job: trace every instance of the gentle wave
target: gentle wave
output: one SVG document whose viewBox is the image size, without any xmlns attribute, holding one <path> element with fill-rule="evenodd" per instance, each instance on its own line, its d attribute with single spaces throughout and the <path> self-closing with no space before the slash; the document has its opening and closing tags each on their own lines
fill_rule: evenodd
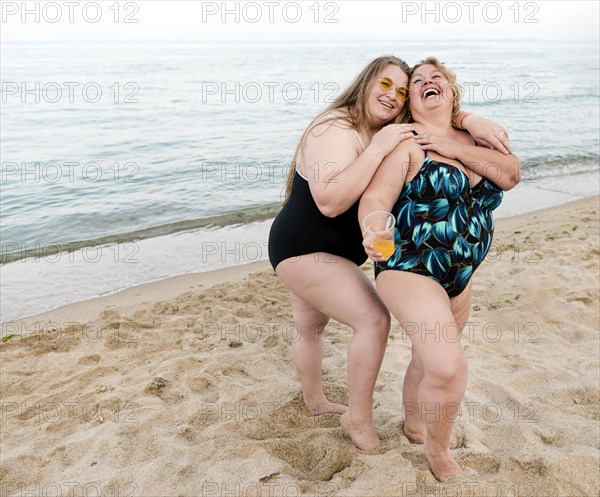
<svg viewBox="0 0 600 497">
<path fill-rule="evenodd" d="M 281 207 L 281 203 L 277 202 L 229 211 L 221 214 L 198 218 L 175 221 L 132 231 L 104 236 L 92 239 L 70 241 L 63 243 L 51 243 L 44 245 L 37 244 L 27 249 L 19 249 L 16 243 L 3 243 L 0 255 L 0 263 L 3 264 L 31 257 L 39 256 L 42 250 L 44 256 L 48 256 L 65 251 L 74 251 L 82 248 L 119 243 L 126 243 L 166 235 L 203 229 L 246 224 L 270 219 L 275 216 Z M 539 157 L 522 164 L 522 181 L 531 183 L 543 178 L 550 177 L 568 176 L 600 171 L 600 160 L 598 156 L 587 154 L 570 154 L 572 155 Z"/>
<path fill-rule="evenodd" d="M 232 211 L 209 217 L 172 222 L 143 229 L 86 240 L 77 240 L 61 243 L 36 244 L 29 248 L 19 248 L 19 244 L 15 242 L 6 242 L 2 244 L 2 252 L 0 252 L 0 264 L 4 264 L 17 261 L 31 257 L 47 257 L 64 252 L 72 252 L 84 248 L 105 245 L 128 243 L 145 239 L 202 229 L 208 230 L 221 227 L 241 225 L 273 218 L 281 207 L 281 203 L 271 203 L 250 208 Z"/>
<path fill-rule="evenodd" d="M 96 44 L 81 46 L 26 44 L 2 46 L 2 81 L 33 85 L 31 67 L 40 86 L 53 81 L 79 81 L 72 103 L 64 86 L 62 100 L 50 104 L 54 94 L 43 95 L 38 104 L 30 94 L 1 93 L 6 102 L 0 107 L 2 158 L 0 207 L 3 243 L 2 253 L 14 260 L 32 253 L 18 248 L 74 243 L 81 246 L 145 238 L 185 230 L 203 229 L 223 213 L 243 213 L 257 205 L 279 201 L 290 159 L 303 129 L 371 58 L 387 53 L 399 53 L 411 64 L 434 52 L 470 87 L 463 100 L 462 107 L 502 124 L 510 133 L 511 143 L 528 177 L 557 176 L 597 170 L 599 118 L 597 44 L 489 41 L 480 43 L 476 51 L 466 42 L 427 43 L 302 43 L 270 45 L 134 44 Z M 96 105 L 83 98 L 81 90 L 87 82 L 102 87 L 103 97 Z M 56 160 L 63 176 L 55 181 L 47 164 Z M 233 90 L 238 83 L 240 92 L 211 94 L 202 87 Z M 251 90 L 261 88 L 261 98 L 254 103 Z M 132 83 L 138 103 L 127 103 L 132 92 Z M 78 163 L 71 178 L 69 163 Z M 495 99 L 494 88 L 503 90 Z"/>
<path fill-rule="evenodd" d="M 542 157 L 530 160 L 522 164 L 522 171 L 534 172 L 536 177 L 540 178 L 545 177 L 553 177 L 578 174 L 600 171 L 600 159 L 598 155 L 580 154 L 574 154 L 570 155 Z"/>
</svg>

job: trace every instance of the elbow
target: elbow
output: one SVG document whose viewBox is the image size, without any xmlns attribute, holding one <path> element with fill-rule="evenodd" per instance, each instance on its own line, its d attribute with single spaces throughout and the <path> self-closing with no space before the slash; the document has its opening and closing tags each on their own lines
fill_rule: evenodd
<svg viewBox="0 0 600 497">
<path fill-rule="evenodd" d="M 512 189 L 519 183 L 520 179 L 520 175 L 517 175 L 510 178 L 508 178 L 499 185 L 504 191 L 508 191 Z"/>
<path fill-rule="evenodd" d="M 333 218 L 339 215 L 344 212 L 343 207 L 340 202 L 336 202 L 336 198 L 334 196 L 321 194 L 321 192 L 315 191 L 311 191 L 314 203 L 319 211 L 322 215 L 328 218 Z"/>
<path fill-rule="evenodd" d="M 313 193 L 313 199 L 317 207 L 321 214 L 328 218 L 334 218 L 344 213 L 352 206 L 356 199 L 349 199 L 339 198 L 339 196 L 327 195 L 317 195 Z"/>
<path fill-rule="evenodd" d="M 317 204 L 319 211 L 326 217 L 330 218 L 334 218 L 338 216 L 345 211 L 339 209 L 340 206 L 333 204 Z"/>
<path fill-rule="evenodd" d="M 505 191 L 508 191 L 515 187 L 521 180 L 521 171 L 520 160 L 514 155 L 512 155 L 513 160 L 507 172 L 504 176 L 504 180 L 501 188 Z"/>
</svg>

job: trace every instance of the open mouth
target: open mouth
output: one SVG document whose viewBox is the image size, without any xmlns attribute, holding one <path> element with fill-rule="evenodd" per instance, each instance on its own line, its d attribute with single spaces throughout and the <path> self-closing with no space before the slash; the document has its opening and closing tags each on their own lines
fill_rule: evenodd
<svg viewBox="0 0 600 497">
<path fill-rule="evenodd" d="M 387 102 L 380 100 L 379 99 L 379 103 L 383 106 L 388 109 L 394 109 L 394 106 L 391 104 Z"/>
<path fill-rule="evenodd" d="M 427 99 L 431 97 L 435 97 L 439 96 L 440 92 L 437 89 L 433 88 L 427 88 L 423 93 L 422 97 L 423 99 Z"/>
</svg>

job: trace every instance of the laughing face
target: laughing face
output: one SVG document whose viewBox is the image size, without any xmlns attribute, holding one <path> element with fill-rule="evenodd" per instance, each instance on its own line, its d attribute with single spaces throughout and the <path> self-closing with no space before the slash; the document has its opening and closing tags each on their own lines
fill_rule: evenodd
<svg viewBox="0 0 600 497">
<path fill-rule="evenodd" d="M 455 95 L 453 87 L 446 74 L 433 64 L 423 64 L 416 68 L 410 78 L 410 107 L 413 114 L 422 111 L 432 110 L 444 107 L 452 111 L 455 99 Z"/>
<path fill-rule="evenodd" d="M 397 65 L 388 64 L 375 79 L 371 90 L 369 94 L 367 107 L 372 126 L 376 127 L 381 126 L 397 117 L 406 103 L 400 99 L 397 93 L 397 88 L 408 87 L 408 77 Z M 380 81 L 385 78 L 391 82 L 391 85 L 380 84 Z M 389 86 L 387 90 L 383 87 Z"/>
</svg>

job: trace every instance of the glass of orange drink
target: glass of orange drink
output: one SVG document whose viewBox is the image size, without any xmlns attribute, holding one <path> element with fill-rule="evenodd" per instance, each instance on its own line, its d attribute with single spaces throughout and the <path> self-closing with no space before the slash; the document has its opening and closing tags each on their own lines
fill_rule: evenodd
<svg viewBox="0 0 600 497">
<path fill-rule="evenodd" d="M 385 211 L 376 211 L 367 215 L 363 220 L 364 237 L 369 237 L 373 239 L 373 251 L 379 252 L 386 260 L 393 254 L 395 249 L 394 242 L 394 237 L 396 220 L 393 214 Z"/>
</svg>

